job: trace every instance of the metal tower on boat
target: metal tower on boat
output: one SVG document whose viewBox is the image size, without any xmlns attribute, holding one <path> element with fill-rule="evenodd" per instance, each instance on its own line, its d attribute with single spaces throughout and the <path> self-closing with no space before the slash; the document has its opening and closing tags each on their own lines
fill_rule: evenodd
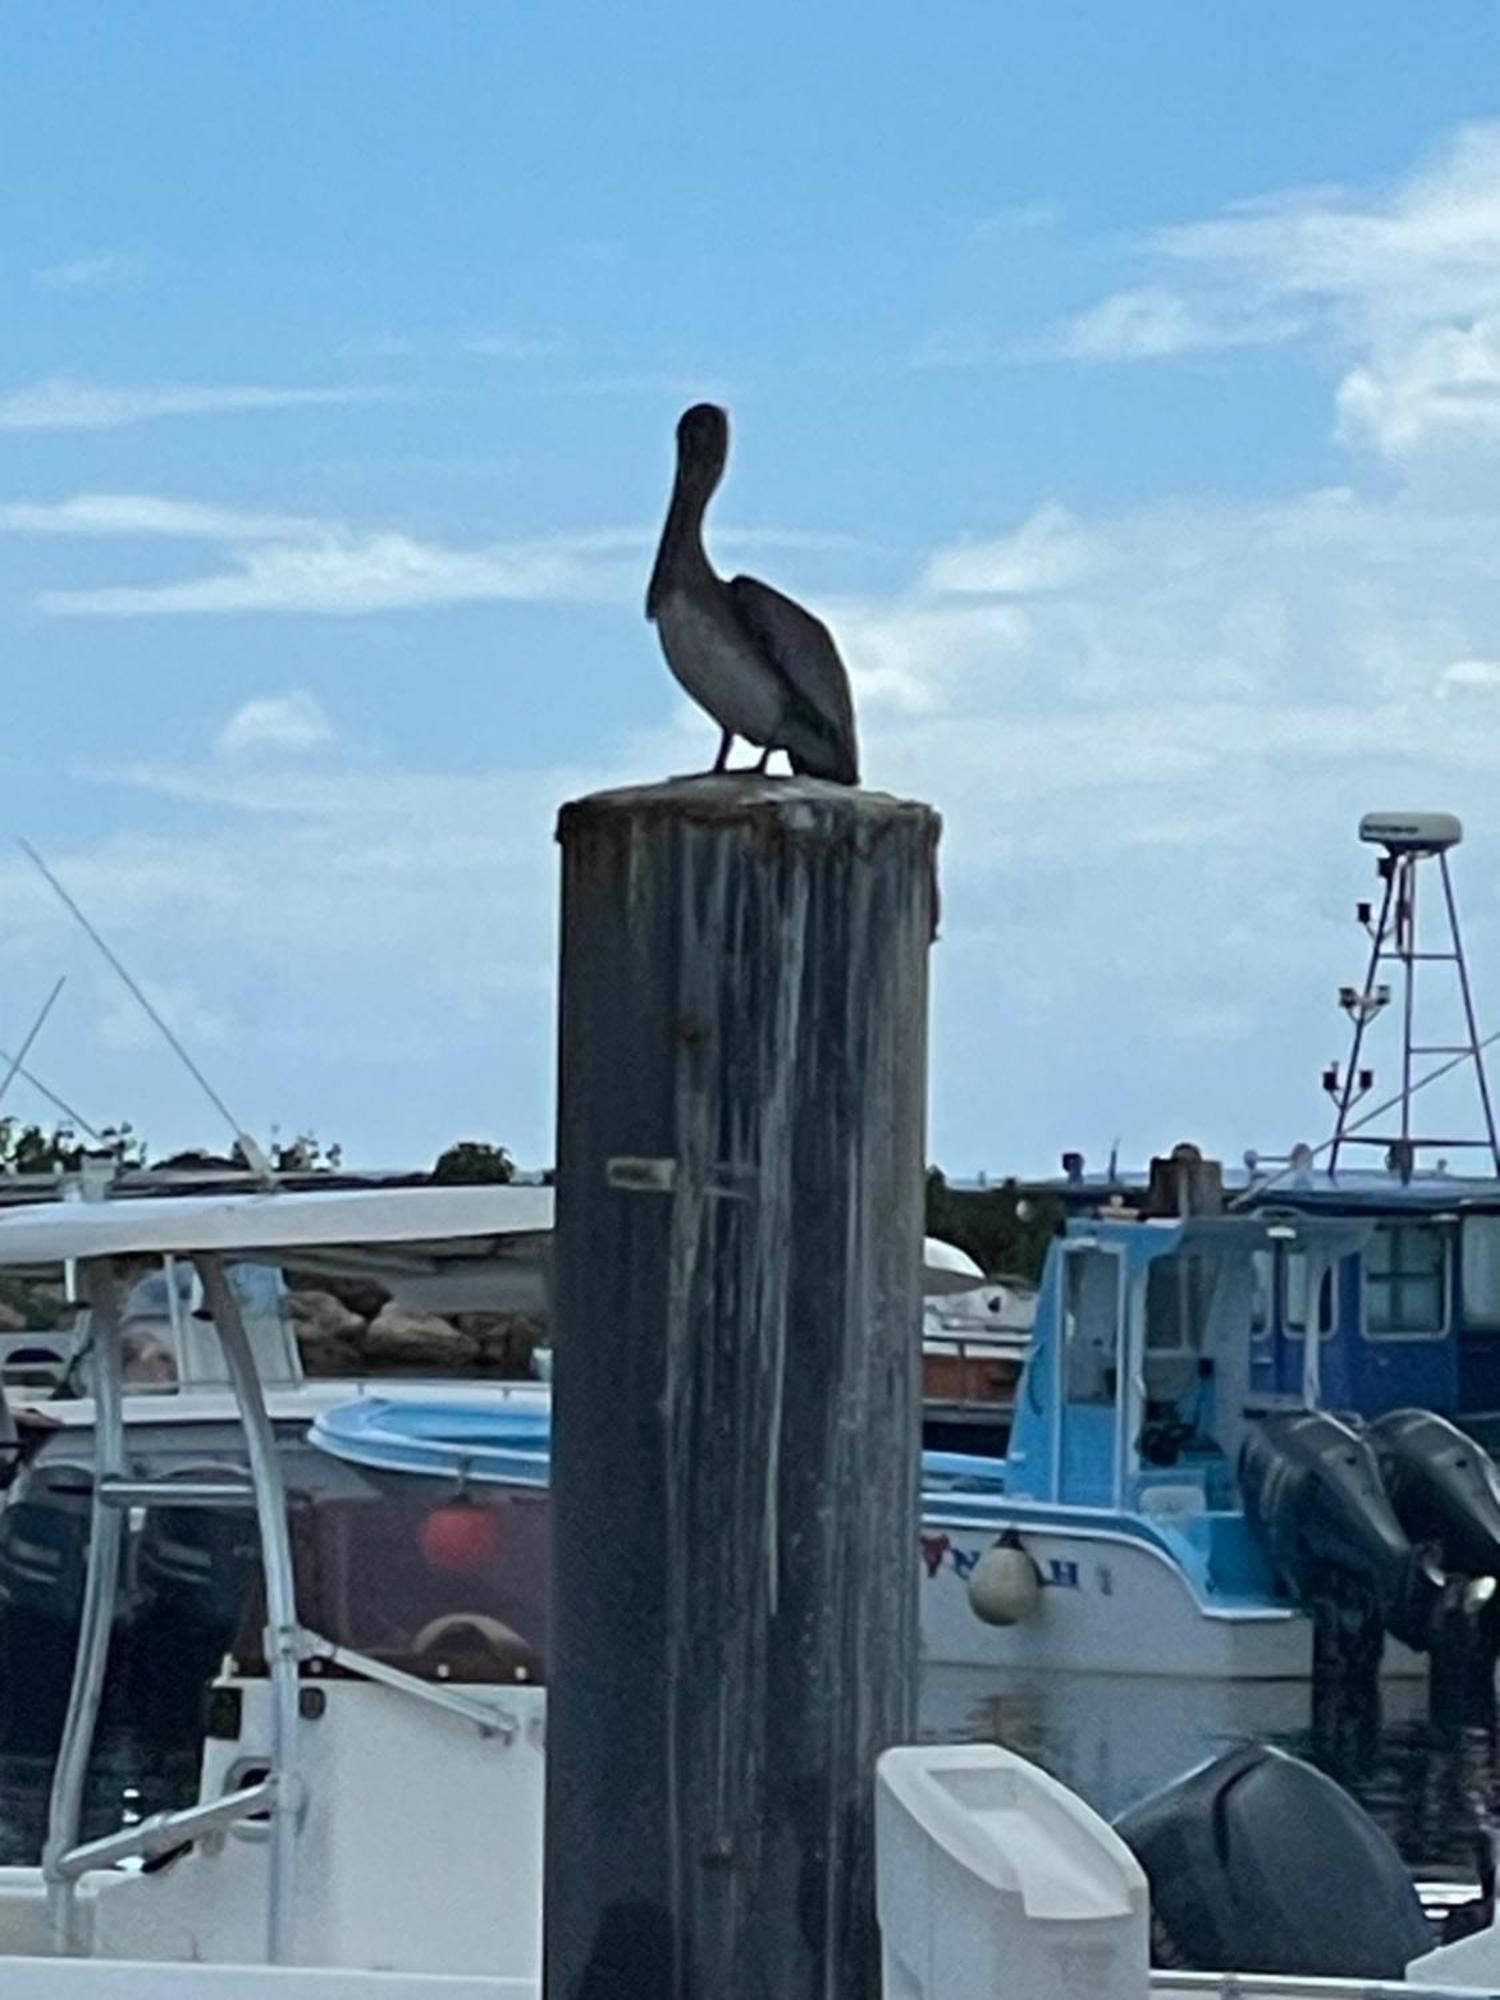
<svg viewBox="0 0 1500 2000">
<path fill-rule="evenodd" d="M 1462 824 L 1450 813 L 1366 813 L 1359 827 L 1360 840 L 1383 849 L 1376 867 L 1382 887 L 1377 915 L 1371 900 L 1357 904 L 1357 917 L 1372 941 L 1363 986 L 1341 988 L 1339 1000 L 1352 1025 L 1352 1044 L 1346 1065 L 1329 1064 L 1322 1082 L 1338 1108 L 1328 1170 L 1336 1171 L 1343 1145 L 1380 1146 L 1402 1178 L 1410 1178 L 1419 1149 L 1488 1151 L 1495 1174 L 1500 1177 L 1500 1149 L 1447 854 L 1462 840 Z M 1351 1114 L 1373 1086 L 1375 1072 L 1362 1064 L 1367 1030 L 1392 999 L 1391 985 L 1380 978 L 1382 968 L 1393 963 L 1399 967 L 1402 1043 L 1401 1086 L 1391 1108 L 1399 1113 L 1399 1132 L 1355 1130 Z M 1484 1128 L 1481 1136 L 1420 1136 L 1413 1130 L 1412 1101 L 1417 1090 L 1441 1070 L 1413 1079 L 1414 1059 L 1440 1057 L 1448 1069 L 1472 1062 Z M 1425 964 L 1454 968 L 1464 1023 L 1460 1040 L 1424 1043 L 1416 1038 L 1416 968 Z M 1418 943 L 1418 891 L 1425 867 L 1435 863 L 1442 894 L 1442 910 L 1426 941 Z"/>
</svg>

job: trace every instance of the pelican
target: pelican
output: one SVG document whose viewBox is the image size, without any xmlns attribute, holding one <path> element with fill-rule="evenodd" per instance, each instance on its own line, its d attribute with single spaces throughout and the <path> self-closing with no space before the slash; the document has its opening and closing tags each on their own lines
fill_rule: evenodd
<svg viewBox="0 0 1500 2000">
<path fill-rule="evenodd" d="M 858 784 L 858 760 L 853 709 L 846 671 L 827 627 L 790 598 L 749 576 L 721 579 L 708 561 L 701 538 L 705 510 L 723 474 L 728 452 L 728 421 L 726 411 L 706 402 L 687 409 L 677 425 L 677 470 L 669 509 L 647 593 L 646 616 L 655 623 L 668 664 L 681 685 L 719 724 L 722 734 L 713 772 L 723 772 L 735 737 L 763 746 L 756 772 L 764 773 L 774 749 L 784 749 L 794 771 L 851 785 Z"/>
</svg>

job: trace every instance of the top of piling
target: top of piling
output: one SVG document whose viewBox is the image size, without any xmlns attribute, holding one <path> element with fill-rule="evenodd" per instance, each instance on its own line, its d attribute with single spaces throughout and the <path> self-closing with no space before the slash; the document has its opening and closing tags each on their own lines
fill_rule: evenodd
<svg viewBox="0 0 1500 2000">
<path fill-rule="evenodd" d="M 884 831 L 894 823 L 925 824 L 935 840 L 941 824 L 935 809 L 921 802 L 805 776 L 771 777 L 745 771 L 677 777 L 652 784 L 603 790 L 563 804 L 559 814 L 556 837 L 564 841 L 597 823 L 625 819 L 638 826 L 654 822 L 722 828 L 775 824 L 781 835 L 799 832 L 825 838 L 836 829 L 849 833 Z"/>
</svg>

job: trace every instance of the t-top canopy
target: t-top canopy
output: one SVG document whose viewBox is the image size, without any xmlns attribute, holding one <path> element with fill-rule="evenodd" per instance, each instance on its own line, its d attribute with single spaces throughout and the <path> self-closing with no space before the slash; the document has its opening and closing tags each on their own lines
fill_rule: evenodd
<svg viewBox="0 0 1500 2000">
<path fill-rule="evenodd" d="M 112 1256 L 212 1253 L 254 1261 L 325 1263 L 330 1253 L 404 1245 L 420 1269 L 423 1250 L 446 1255 L 540 1254 L 554 1225 L 552 1188 L 481 1184 L 391 1189 L 147 1197 L 51 1202 L 0 1211 L 0 1268 L 43 1267 Z"/>
</svg>

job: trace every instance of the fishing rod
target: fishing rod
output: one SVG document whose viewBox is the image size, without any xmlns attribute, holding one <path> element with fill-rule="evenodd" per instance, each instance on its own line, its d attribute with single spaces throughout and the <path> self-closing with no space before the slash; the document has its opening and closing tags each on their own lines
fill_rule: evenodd
<svg viewBox="0 0 1500 2000">
<path fill-rule="evenodd" d="M 32 845 L 26 839 L 18 836 L 16 841 L 149 1018 L 235 1136 L 250 1169 L 268 1186 L 278 1185 L 278 1177 L 260 1146 L 246 1131 L 151 1000 Z"/>
</svg>

